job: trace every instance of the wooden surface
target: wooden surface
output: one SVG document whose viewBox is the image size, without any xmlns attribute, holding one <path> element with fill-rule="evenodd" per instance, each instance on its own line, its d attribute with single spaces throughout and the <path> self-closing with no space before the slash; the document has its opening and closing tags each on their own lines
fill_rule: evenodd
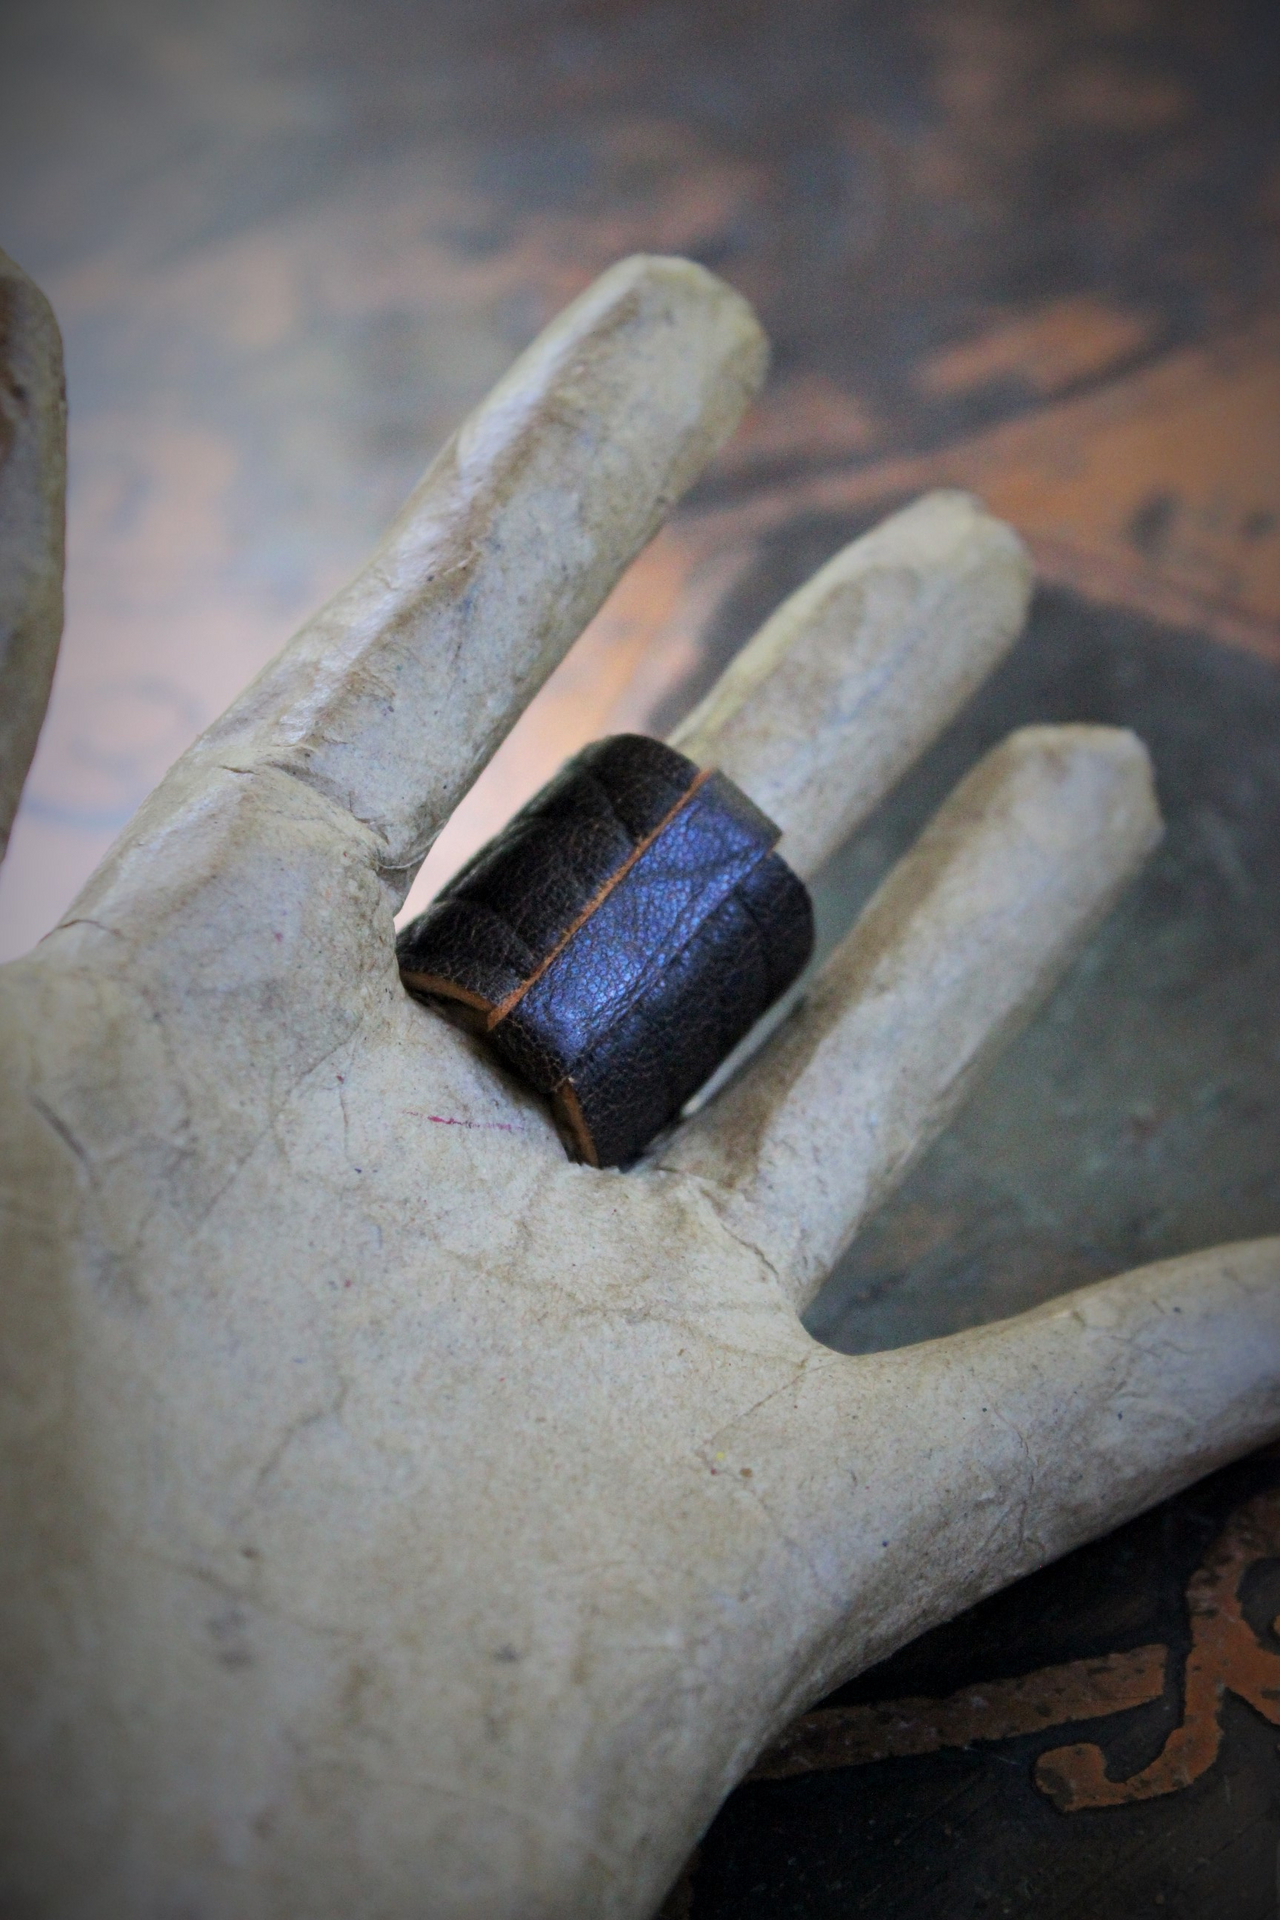
<svg viewBox="0 0 1280 1920">
<path fill-rule="evenodd" d="M 0 89 L 0 177 L 7 246 L 48 288 L 66 332 L 72 421 L 68 638 L 53 711 L 0 890 L 3 952 L 20 951 L 50 923 L 163 767 L 358 560 L 434 447 L 544 321 L 609 261 L 638 247 L 693 253 L 750 295 L 775 342 L 775 373 L 760 405 L 676 522 L 640 560 L 460 811 L 413 904 L 582 742 L 622 726 L 666 730 L 785 591 L 885 508 L 938 481 L 974 487 L 1031 540 L 1044 584 L 1026 640 L 979 702 L 820 880 L 817 905 L 828 942 L 975 754 L 1022 719 L 1100 718 L 1134 725 L 1151 745 L 1171 831 L 1151 870 L 1046 1011 L 843 1264 L 811 1316 L 821 1337 L 852 1350 L 894 1344 L 1019 1309 L 1079 1281 L 1213 1240 L 1280 1229 L 1280 608 L 1280 18 L 1268 0 L 904 0 L 474 2 L 299 0 L 268 10 L 231 0 L 186 16 L 151 0 L 15 8 Z M 1247 1700 L 1211 1647 L 1196 1684 L 1222 1688 L 1220 1749 L 1185 1786 L 1145 1800 L 1060 1812 L 1033 1769 L 1040 1753 L 1098 1740 L 1117 1780 L 1147 1767 L 1182 1720 L 1192 1575 L 1277 1469 L 1269 1460 L 1243 1466 L 982 1607 L 847 1690 L 837 1707 L 893 1702 L 898 1756 L 755 1782 L 732 1796 L 669 1910 L 694 1916 L 1179 1916 L 1191 1920 L 1266 1920 L 1277 1911 L 1280 1769 L 1269 1693 Z M 1271 1684 L 1276 1565 L 1254 1532 L 1230 1668 Z M 1214 1744 L 1196 1708 L 1195 1753 Z"/>
<path fill-rule="evenodd" d="M 20 950 L 48 926 L 166 764 L 355 565 L 437 444 L 545 320 L 607 263 L 636 247 L 690 252 L 752 297 L 775 343 L 775 374 L 761 405 L 671 535 L 657 543 L 544 695 L 432 860 L 419 900 L 576 746 L 610 728 L 650 723 L 683 707 L 712 669 L 705 628 L 762 540 L 811 513 L 857 514 L 941 476 L 977 486 L 1030 533 L 1049 578 L 1273 650 L 1280 611 L 1275 312 L 1280 230 L 1276 15 L 1266 0 L 914 1 L 892 9 L 854 0 L 630 0 L 426 0 L 293 0 L 268 12 L 237 0 L 176 14 L 160 0 L 48 0 L 11 9 L 0 89 L 0 207 L 10 248 L 50 291 L 66 332 L 73 433 L 67 636 L 53 711 L 0 892 L 0 953 Z"/>
</svg>

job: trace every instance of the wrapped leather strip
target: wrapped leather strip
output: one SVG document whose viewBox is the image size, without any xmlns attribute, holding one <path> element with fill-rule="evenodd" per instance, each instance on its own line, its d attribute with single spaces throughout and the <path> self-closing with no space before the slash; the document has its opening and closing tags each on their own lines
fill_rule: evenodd
<svg viewBox="0 0 1280 1920">
<path fill-rule="evenodd" d="M 802 969 L 813 947 L 812 909 L 805 887 L 773 850 L 780 831 L 733 783 L 651 738 L 625 735 L 597 743 L 574 758 L 461 872 L 399 939 L 400 972 L 410 991 L 445 1003 L 551 1100 L 569 1150 L 595 1166 L 623 1164 L 644 1149 Z"/>
</svg>

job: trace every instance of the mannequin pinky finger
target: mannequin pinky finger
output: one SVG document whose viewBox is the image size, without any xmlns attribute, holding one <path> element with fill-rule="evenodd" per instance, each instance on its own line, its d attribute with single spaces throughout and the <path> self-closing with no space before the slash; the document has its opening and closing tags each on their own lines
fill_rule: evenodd
<svg viewBox="0 0 1280 1920">
<path fill-rule="evenodd" d="M 66 441 L 66 413 L 61 341 L 55 318 L 43 295 L 14 262 L 0 251 L 0 858 L 3 853 L 45 712 L 62 630 Z"/>
</svg>

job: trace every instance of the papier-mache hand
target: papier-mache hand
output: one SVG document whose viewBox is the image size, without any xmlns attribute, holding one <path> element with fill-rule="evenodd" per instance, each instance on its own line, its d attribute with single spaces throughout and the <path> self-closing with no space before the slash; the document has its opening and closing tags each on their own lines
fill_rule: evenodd
<svg viewBox="0 0 1280 1920">
<path fill-rule="evenodd" d="M 55 932 L 0 977 L 3 1274 L 0 1885 L 22 1913 L 247 1920 L 645 1916 L 728 1790 L 787 1721 L 836 1683 L 994 1589 L 1280 1429 L 1280 1241 L 1217 1248 L 1089 1288 L 1018 1319 L 912 1349 L 849 1359 L 814 1343 L 798 1316 L 853 1235 L 1123 887 L 1160 831 L 1146 752 L 1124 731 L 1036 726 L 1006 740 L 965 779 L 770 1040 L 720 1094 L 623 1173 L 571 1164 L 540 1100 L 400 984 L 392 916 L 431 841 L 545 677 L 736 421 L 764 372 L 763 337 L 741 298 L 689 262 L 636 258 L 609 271 L 534 344 L 435 462 L 371 562 L 171 770 Z M 805 877 L 855 828 L 1013 642 L 1028 603 L 1029 566 L 1017 539 L 965 495 L 929 496 L 845 550 L 772 617 L 673 741 L 701 766 L 720 766 L 783 830 L 780 850 Z M 58 638 L 57 334 L 33 290 L 7 272 L 3 698 L 38 715 Z M 35 737 L 33 722 L 6 739 L 15 794 Z"/>
</svg>

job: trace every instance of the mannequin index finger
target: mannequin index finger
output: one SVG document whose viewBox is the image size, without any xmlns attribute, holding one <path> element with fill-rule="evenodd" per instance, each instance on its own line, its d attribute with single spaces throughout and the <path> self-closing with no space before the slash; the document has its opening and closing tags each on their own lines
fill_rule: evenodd
<svg viewBox="0 0 1280 1920">
<path fill-rule="evenodd" d="M 1149 756 L 1135 735 L 1113 727 L 1030 726 L 1013 733 L 972 769 L 884 882 L 817 976 L 804 1004 L 744 1072 L 672 1137 L 660 1154 L 663 1167 L 703 1179 L 735 1236 L 761 1248 L 800 1308 L 810 1300 L 851 1238 L 949 1119 L 968 1089 L 1041 1001 L 1157 843 L 1162 830 Z"/>
<path fill-rule="evenodd" d="M 728 436 L 764 375 L 768 347 L 746 301 L 699 265 L 680 259 L 638 256 L 607 271 L 536 340 L 437 457 L 367 566 L 311 621 L 196 749 L 245 766 L 264 764 L 290 771 L 344 807 L 373 832 L 384 873 L 411 875 L 457 802 L 666 513 Z"/>
</svg>

